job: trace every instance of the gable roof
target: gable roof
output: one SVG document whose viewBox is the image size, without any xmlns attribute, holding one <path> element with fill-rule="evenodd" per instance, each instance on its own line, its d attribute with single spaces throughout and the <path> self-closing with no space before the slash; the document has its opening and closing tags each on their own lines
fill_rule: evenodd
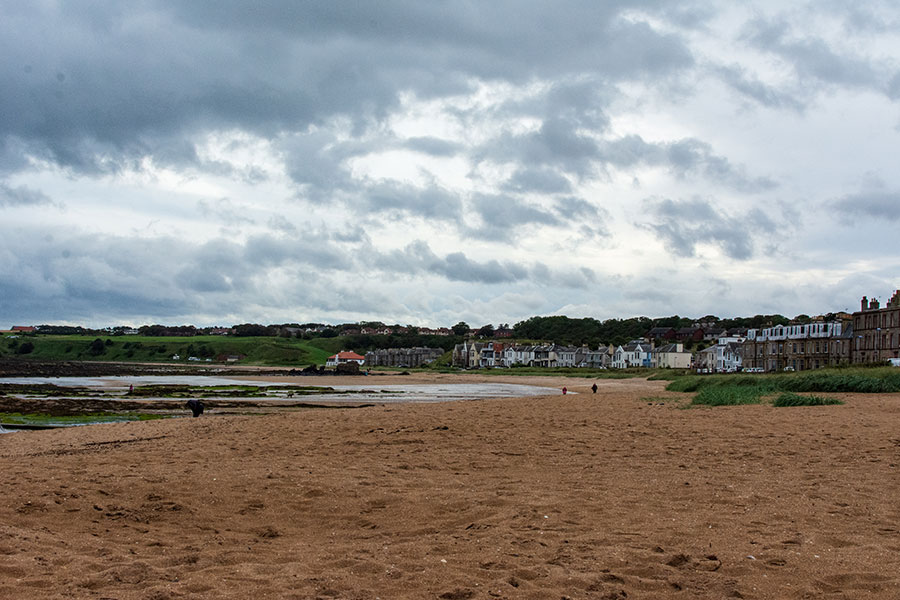
<svg viewBox="0 0 900 600">
<path fill-rule="evenodd" d="M 345 360 L 365 360 L 365 357 L 351 351 L 342 351 L 338 353 L 329 357 L 330 359 Z"/>
</svg>

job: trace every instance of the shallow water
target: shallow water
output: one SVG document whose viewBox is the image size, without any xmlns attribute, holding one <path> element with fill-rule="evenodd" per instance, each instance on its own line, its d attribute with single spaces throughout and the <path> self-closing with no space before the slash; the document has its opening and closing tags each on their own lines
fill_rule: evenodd
<svg viewBox="0 0 900 600">
<path fill-rule="evenodd" d="M 289 399 L 294 402 L 303 400 L 353 403 L 366 402 L 391 403 L 398 402 L 440 402 L 470 399 L 516 397 L 558 394 L 559 389 L 507 383 L 407 384 L 380 385 L 375 381 L 368 381 L 367 384 L 341 385 L 322 385 L 316 387 L 331 387 L 337 392 L 351 392 L 355 393 L 300 395 Z M 12 377 L 0 378 L 0 383 L 31 385 L 48 384 L 64 387 L 80 387 L 110 389 L 126 389 L 131 385 L 176 385 L 209 386 L 241 385 L 262 387 L 297 386 L 303 383 L 247 380 L 219 377 L 197 376 L 110 376 L 106 377 Z"/>
</svg>

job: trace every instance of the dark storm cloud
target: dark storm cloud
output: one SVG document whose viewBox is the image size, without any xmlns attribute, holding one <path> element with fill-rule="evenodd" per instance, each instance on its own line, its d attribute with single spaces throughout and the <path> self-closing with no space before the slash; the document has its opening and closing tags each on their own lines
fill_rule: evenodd
<svg viewBox="0 0 900 600">
<path fill-rule="evenodd" d="M 689 200 L 675 201 L 668 199 L 646 201 L 649 212 L 655 219 L 646 225 L 658 235 L 666 247 L 678 256 L 690 257 L 695 255 L 697 245 L 703 243 L 719 246 L 726 255 L 737 260 L 746 260 L 754 255 L 754 238 L 761 234 L 770 235 L 778 229 L 777 225 L 762 212 L 754 209 L 742 214 L 728 214 L 715 208 L 708 200 L 697 198 Z"/>
<path fill-rule="evenodd" d="M 343 4 L 328 2 L 169 2 L 161 0 L 124 8 L 115 2 L 27 4 L 5 1 L 0 22 L 0 89 L 5 89 L 0 112 L 0 142 L 7 154 L 11 146 L 22 146 L 33 156 L 87 173 L 115 171 L 149 154 L 161 165 L 197 162 L 193 136 L 200 132 L 235 128 L 271 137 L 286 131 L 303 131 L 336 115 L 349 116 L 357 135 L 397 105 L 399 90 L 411 90 L 422 98 L 468 90 L 472 79 L 518 81 L 592 71 L 611 81 L 661 76 L 692 66 L 693 58 L 681 38 L 657 30 L 640 19 L 621 17 L 622 10 L 655 12 L 658 2 L 574 2 L 564 7 L 513 2 L 488 3 L 473 10 L 460 5 L 405 2 Z M 574 142 L 550 123 L 547 138 L 562 135 L 562 148 Z"/>
<path fill-rule="evenodd" d="M 13 187 L 4 183 L 0 183 L 0 207 L 33 206 L 55 204 L 51 198 L 39 190 L 32 189 L 27 186 L 21 186 Z"/>
<path fill-rule="evenodd" d="M 900 192 L 894 191 L 877 190 L 848 195 L 832 202 L 832 206 L 847 219 L 853 220 L 860 218 L 894 221 L 900 220 Z"/>
</svg>

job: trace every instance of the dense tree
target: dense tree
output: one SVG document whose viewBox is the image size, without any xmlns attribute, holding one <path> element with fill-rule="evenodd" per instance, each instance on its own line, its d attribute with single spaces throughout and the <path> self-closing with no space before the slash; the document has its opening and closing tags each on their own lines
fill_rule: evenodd
<svg viewBox="0 0 900 600">
<path fill-rule="evenodd" d="M 453 326 L 452 325 L 451 329 L 455 335 L 460 336 L 466 335 L 470 329 L 469 325 L 466 323 L 461 321 Z"/>
<path fill-rule="evenodd" d="M 278 332 L 278 328 L 255 324 L 245 323 L 247 324 L 234 325 L 234 335 L 240 337 L 276 336 Z"/>
<path fill-rule="evenodd" d="M 492 324 L 487 324 L 478 329 L 477 334 L 479 337 L 486 338 L 492 338 L 494 334 L 494 328 Z"/>
</svg>

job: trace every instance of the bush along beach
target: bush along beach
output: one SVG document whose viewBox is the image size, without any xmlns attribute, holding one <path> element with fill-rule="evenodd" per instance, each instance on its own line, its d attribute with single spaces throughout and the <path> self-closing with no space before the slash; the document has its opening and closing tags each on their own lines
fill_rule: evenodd
<svg viewBox="0 0 900 600">
<path fill-rule="evenodd" d="M 761 403 L 765 397 L 784 392 L 772 401 L 774 406 L 816 406 L 842 404 L 838 399 L 815 396 L 803 396 L 799 393 L 891 393 L 900 392 L 900 374 L 894 368 L 838 369 L 795 374 L 690 376 L 680 377 L 666 386 L 667 391 L 696 393 L 690 405 L 701 406 L 719 406 Z"/>
</svg>

